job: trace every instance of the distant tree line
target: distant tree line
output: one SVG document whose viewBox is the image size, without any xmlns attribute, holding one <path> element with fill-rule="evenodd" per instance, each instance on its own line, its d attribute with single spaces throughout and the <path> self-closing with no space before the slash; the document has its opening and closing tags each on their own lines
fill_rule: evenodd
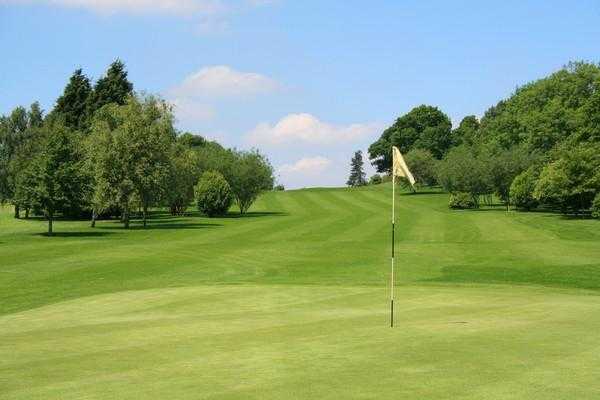
<svg viewBox="0 0 600 400">
<path fill-rule="evenodd" d="M 27 109 L 18 106 L 8 115 L 0 117 L 0 201 L 13 204 L 16 218 L 33 214 L 48 218 L 48 233 L 52 234 L 52 223 L 57 216 L 80 218 L 89 216 L 93 227 L 98 218 L 119 217 L 125 228 L 129 227 L 132 213 L 139 211 L 145 227 L 150 207 L 167 207 L 172 214 L 182 214 L 194 202 L 209 216 L 224 214 L 235 201 L 241 213 L 246 212 L 260 193 L 273 188 L 273 169 L 268 160 L 257 151 L 241 151 L 225 148 L 200 136 L 175 130 L 172 107 L 162 99 L 153 96 L 136 94 L 128 78 L 124 64 L 118 60 L 111 64 L 105 75 L 94 84 L 79 69 L 74 72 L 52 110 L 45 116 L 37 101 Z M 208 203 L 214 198 L 206 195 L 206 191 L 220 190 L 226 185 L 226 199 L 218 199 L 218 208 Z"/>
<path fill-rule="evenodd" d="M 369 149 L 369 157 L 379 173 L 389 173 L 391 165 L 391 146 L 397 146 L 404 153 L 408 165 L 419 183 L 430 185 L 440 185 L 451 194 L 450 206 L 462 208 L 478 207 L 482 203 L 490 203 L 494 195 L 507 205 L 512 204 L 522 210 L 541 208 L 557 210 L 566 213 L 600 215 L 600 66 L 576 61 L 547 77 L 518 88 L 511 96 L 487 110 L 480 121 L 474 116 L 466 116 L 454 130 L 449 118 L 439 108 L 424 105 L 417 107 L 395 121 Z"/>
</svg>

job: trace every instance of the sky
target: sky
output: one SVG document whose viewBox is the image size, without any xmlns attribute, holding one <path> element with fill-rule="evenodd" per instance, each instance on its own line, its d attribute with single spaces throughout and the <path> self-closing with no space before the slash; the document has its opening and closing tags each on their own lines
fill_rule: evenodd
<svg viewBox="0 0 600 400">
<path fill-rule="evenodd" d="M 257 148 L 268 156 L 275 168 L 278 182 L 289 188 L 344 185 L 348 175 L 350 159 L 356 150 L 365 151 L 395 119 L 421 104 L 437 106 L 457 125 L 465 115 L 483 115 L 486 109 L 512 93 L 518 86 L 552 73 L 572 60 L 600 62 L 600 1 L 464 1 L 336 0 L 0 0 L 0 114 L 9 113 L 14 107 L 38 101 L 49 112 L 74 70 L 81 67 L 89 77 L 96 80 L 117 57 L 124 61 L 136 90 L 160 95 L 175 105 L 177 127 L 240 149 Z M 365 156 L 367 174 L 374 172 Z"/>
</svg>

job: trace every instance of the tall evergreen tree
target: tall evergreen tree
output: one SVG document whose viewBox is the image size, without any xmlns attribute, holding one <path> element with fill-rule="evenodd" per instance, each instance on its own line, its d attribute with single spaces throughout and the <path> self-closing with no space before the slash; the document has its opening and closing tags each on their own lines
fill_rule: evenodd
<svg viewBox="0 0 600 400">
<path fill-rule="evenodd" d="M 63 120 L 65 125 L 70 129 L 81 130 L 85 128 L 88 121 L 88 108 L 89 98 L 92 92 L 92 89 L 89 78 L 83 74 L 81 69 L 77 69 L 73 74 L 64 90 L 63 94 L 59 97 L 51 114 L 53 118 L 58 118 Z"/>
<path fill-rule="evenodd" d="M 42 126 L 43 120 L 43 111 L 40 106 L 39 102 L 37 101 L 31 104 L 30 109 L 27 114 L 28 118 L 28 128 L 38 128 Z"/>
<path fill-rule="evenodd" d="M 350 175 L 347 182 L 347 186 L 353 186 L 353 187 L 366 185 L 366 175 L 363 169 L 364 161 L 363 163 L 362 151 L 358 150 L 360 151 L 356 151 L 351 161 L 351 168 Z"/>
<path fill-rule="evenodd" d="M 117 58 L 109 67 L 105 75 L 96 82 L 89 104 L 89 110 L 90 116 L 104 105 L 114 103 L 120 105 L 124 105 L 127 99 L 133 92 L 133 84 L 127 79 L 128 73 L 123 62 Z"/>
</svg>

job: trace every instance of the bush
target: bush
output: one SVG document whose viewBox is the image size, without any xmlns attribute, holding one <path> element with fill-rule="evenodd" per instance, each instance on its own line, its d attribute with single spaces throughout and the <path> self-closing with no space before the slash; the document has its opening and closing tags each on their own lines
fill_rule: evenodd
<svg viewBox="0 0 600 400">
<path fill-rule="evenodd" d="M 370 177 L 369 182 L 370 185 L 374 185 L 381 184 L 382 182 L 382 177 L 378 174 L 374 174 L 374 175 Z"/>
<path fill-rule="evenodd" d="M 450 198 L 449 205 L 450 209 L 472 209 L 477 207 L 477 204 L 474 200 L 471 194 L 463 192 L 459 192 L 457 193 L 453 193 Z"/>
<path fill-rule="evenodd" d="M 600 193 L 598 193 L 595 197 L 594 201 L 593 202 L 591 210 L 592 214 L 592 217 L 600 219 Z"/>
<path fill-rule="evenodd" d="M 210 171 L 204 173 L 199 180 L 198 184 L 194 187 L 195 199 L 198 209 L 210 217 L 222 215 L 228 211 L 232 204 L 233 199 L 230 186 L 225 179 L 220 173 L 214 171 Z"/>
<path fill-rule="evenodd" d="M 538 175 L 533 167 L 528 169 L 528 170 L 516 176 L 511 185 L 510 190 L 510 200 L 517 208 L 529 211 L 530 210 L 538 206 L 538 202 L 534 196 L 534 192 Z"/>
</svg>

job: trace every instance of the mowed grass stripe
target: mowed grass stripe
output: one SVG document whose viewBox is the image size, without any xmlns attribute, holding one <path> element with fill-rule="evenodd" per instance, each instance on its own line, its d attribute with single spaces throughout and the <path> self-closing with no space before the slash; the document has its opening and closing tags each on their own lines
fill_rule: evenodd
<svg viewBox="0 0 600 400">
<path fill-rule="evenodd" d="M 454 288 L 406 287 L 398 295 L 398 329 L 387 329 L 386 299 L 378 288 L 283 287 L 262 285 L 164 289 L 103 295 L 58 304 L 1 318 L 0 332 L 21 332 L 2 336 L 1 351 L 9 347 L 20 355 L 0 361 L 5 399 L 54 397 L 67 399 L 115 396 L 130 398 L 186 397 L 201 393 L 201 397 L 262 398 L 355 397 L 357 393 L 384 398 L 477 398 L 508 394 L 502 389 L 509 384 L 512 397 L 559 399 L 576 392 L 579 398 L 592 399 L 595 394 L 595 374 L 592 368 L 581 368 L 581 364 L 594 365 L 598 360 L 598 337 L 585 332 L 600 328 L 597 312 L 600 298 L 524 288 L 507 291 L 500 287 Z M 573 393 L 571 385 L 557 384 L 553 372 L 569 366 L 579 371 L 568 379 L 580 385 Z M 563 334 L 584 339 L 565 342 Z M 549 384 L 554 390 L 539 389 Z"/>
</svg>

